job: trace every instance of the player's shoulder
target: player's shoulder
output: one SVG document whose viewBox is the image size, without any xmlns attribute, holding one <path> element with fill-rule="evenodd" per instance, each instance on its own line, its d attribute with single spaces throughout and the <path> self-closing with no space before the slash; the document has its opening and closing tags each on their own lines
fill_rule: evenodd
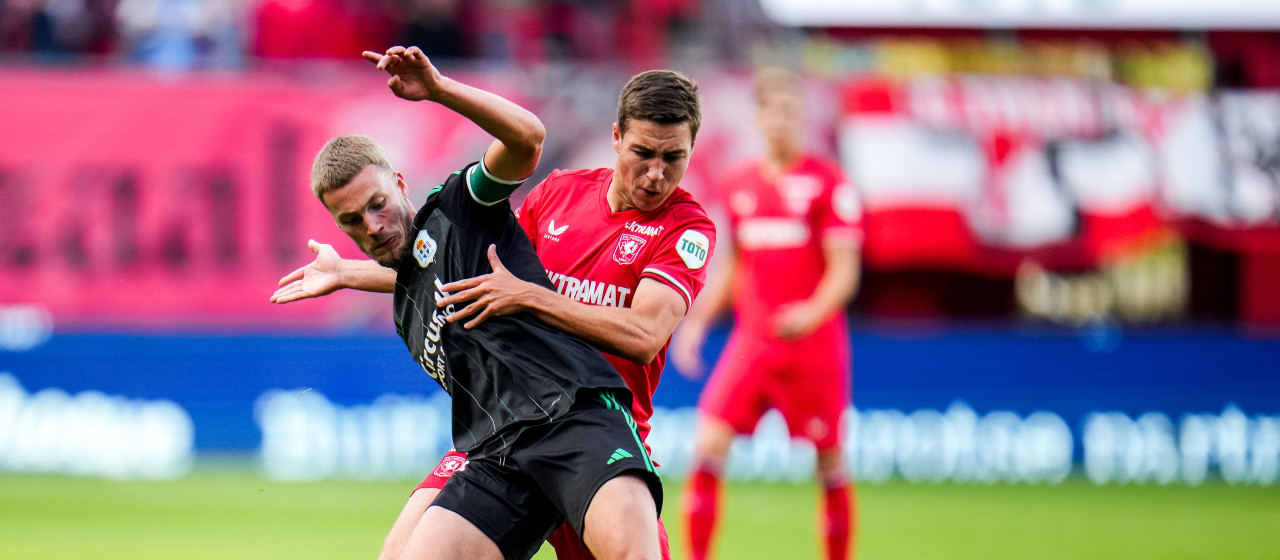
<svg viewBox="0 0 1280 560">
<path fill-rule="evenodd" d="M 711 222 L 705 209 L 689 192 L 681 187 L 677 187 L 667 202 L 665 207 L 666 221 L 676 224 L 686 223 L 691 224 L 702 222 L 709 224 Z"/>
<path fill-rule="evenodd" d="M 847 180 L 843 169 L 839 162 L 831 157 L 813 152 L 809 152 L 804 157 L 803 167 L 810 173 L 817 174 L 836 182 L 842 182 Z"/>
<path fill-rule="evenodd" d="M 530 190 L 525 199 L 524 206 L 530 207 L 564 203 L 566 201 L 576 201 L 583 197 L 604 179 L 600 169 L 580 169 L 570 170 L 556 169 Z"/>
<path fill-rule="evenodd" d="M 558 187 L 587 186 L 598 184 L 603 179 L 607 178 L 613 170 L 609 168 L 598 168 L 594 169 L 573 169 L 569 170 L 559 169 L 553 170 L 543 182 L 545 185 Z"/>
</svg>

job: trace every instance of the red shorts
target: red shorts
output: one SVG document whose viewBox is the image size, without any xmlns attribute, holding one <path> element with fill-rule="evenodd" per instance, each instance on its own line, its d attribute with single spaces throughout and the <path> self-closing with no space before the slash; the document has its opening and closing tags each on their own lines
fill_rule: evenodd
<svg viewBox="0 0 1280 560">
<path fill-rule="evenodd" d="M 437 466 L 417 487 L 419 489 L 429 488 L 438 490 L 443 488 L 448 479 L 466 462 L 467 455 L 451 448 L 442 459 Z"/>
<path fill-rule="evenodd" d="M 701 396 L 699 408 L 702 413 L 723 420 L 739 433 L 752 433 L 762 415 L 770 408 L 777 408 L 786 420 L 790 434 L 811 440 L 820 451 L 840 447 L 841 416 L 850 403 L 850 353 L 847 331 L 842 320 L 832 320 L 808 337 L 798 341 L 784 341 L 740 328 L 733 331 Z"/>
<path fill-rule="evenodd" d="M 552 532 L 546 540 L 555 548 L 557 560 L 596 560 L 572 527 L 565 522 Z M 442 489 L 449 479 L 466 461 L 466 454 L 451 449 L 432 472 L 418 485 L 416 489 Z M 663 560 L 671 560 L 668 536 L 661 519 L 658 522 L 659 537 Z"/>
</svg>

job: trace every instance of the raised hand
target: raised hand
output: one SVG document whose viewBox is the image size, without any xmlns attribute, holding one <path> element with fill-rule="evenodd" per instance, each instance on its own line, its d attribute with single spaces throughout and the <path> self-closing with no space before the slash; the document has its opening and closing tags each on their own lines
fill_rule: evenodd
<svg viewBox="0 0 1280 560">
<path fill-rule="evenodd" d="M 810 335 L 827 318 L 828 313 L 806 301 L 799 301 L 782 306 L 774 317 L 774 323 L 773 327 L 774 335 L 783 340 L 796 340 Z"/>
<path fill-rule="evenodd" d="M 270 302 L 282 304 L 309 298 L 324 296 L 342 287 L 340 269 L 343 260 L 330 245 L 319 243 L 314 240 L 308 240 L 308 247 L 316 255 L 316 259 L 311 263 L 294 271 L 280 280 L 278 284 L 279 288 L 271 297 Z"/>
<path fill-rule="evenodd" d="M 366 59 L 375 63 L 377 68 L 384 70 L 392 76 L 386 83 L 396 96 L 413 101 L 430 100 L 435 101 L 442 89 L 443 77 L 419 47 L 411 47 L 396 46 L 387 50 L 385 54 L 380 54 L 370 51 L 363 51 L 362 56 Z"/>
</svg>

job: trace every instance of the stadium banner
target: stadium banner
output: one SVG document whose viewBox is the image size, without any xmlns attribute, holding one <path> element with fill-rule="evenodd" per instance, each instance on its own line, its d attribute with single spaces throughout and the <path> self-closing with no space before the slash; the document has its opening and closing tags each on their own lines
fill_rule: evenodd
<svg viewBox="0 0 1280 560">
<path fill-rule="evenodd" d="M 841 160 L 863 196 L 867 237 L 864 257 L 873 268 L 941 267 L 1007 276 L 1026 258 L 1051 268 L 1084 269 L 1114 261 L 1175 230 L 1196 239 L 1211 239 L 1220 249 L 1280 255 L 1280 96 L 1272 92 L 1225 92 L 1215 96 L 1138 91 L 1109 82 L 1069 78 L 960 76 L 921 77 L 901 82 L 875 78 L 850 79 L 843 91 L 844 117 L 839 125 Z"/>
<path fill-rule="evenodd" d="M 1280 483 L 1280 344 L 1216 330 L 1120 330 L 1102 327 L 1078 331 L 949 329 L 940 333 L 854 328 L 854 406 L 846 417 L 845 449 L 861 480 L 1055 483 L 1075 472 L 1099 483 L 1198 483 L 1208 480 L 1261 484 Z M 21 351 L 0 350 L 0 470 L 71 472 L 122 478 L 180 476 L 198 454 L 252 454 L 265 473 L 280 480 L 420 478 L 449 447 L 449 400 L 404 353 L 402 342 L 390 333 L 380 336 L 52 334 Z M 812 476 L 813 446 L 789 438 L 780 417 L 768 415 L 753 434 L 733 444 L 732 478 L 800 482 Z M 682 477 L 691 459 L 699 384 L 672 372 L 666 374 L 656 395 L 650 442 L 666 476 Z M 713 332 L 703 356 L 711 363 L 723 346 L 726 331 Z"/>
<path fill-rule="evenodd" d="M 388 94 L 382 80 L 350 80 L 352 72 L 335 71 L 310 81 L 271 74 L 177 77 L 126 70 L 96 71 L 78 69 L 74 80 L 53 72 L 4 70 L 0 82 L 0 119 L 6 130 L 0 137 L 0 192 L 13 212 L 0 225 L 0 304 L 42 304 L 61 326 L 112 325 L 143 329 L 195 324 L 208 326 L 307 325 L 366 320 L 361 309 L 341 306 L 338 300 L 282 308 L 266 302 L 278 279 L 312 259 L 306 247 L 308 237 L 334 244 L 341 254 L 358 257 L 360 251 L 342 235 L 308 189 L 311 160 L 328 138 L 345 133 L 366 133 L 383 143 L 419 198 L 458 166 L 479 158 L 488 143 L 483 133 L 455 113 L 428 105 L 410 105 Z M 520 100 L 520 92 L 494 84 L 501 93 Z"/>
<path fill-rule="evenodd" d="M 416 200 L 455 167 L 478 158 L 488 144 L 485 134 L 449 110 L 397 100 L 359 67 L 338 66 L 291 72 L 174 76 L 131 70 L 82 70 L 73 81 L 54 71 L 0 70 L 0 118 L 7 128 L 0 140 L 0 193 L 17 211 L 0 224 L 0 304 L 41 306 L 62 329 L 122 328 L 143 332 L 185 327 L 237 329 L 264 326 L 342 331 L 387 323 L 390 314 L 379 298 L 330 298 L 283 307 L 266 303 L 278 279 L 311 259 L 306 239 L 334 244 L 343 256 L 360 254 L 306 189 L 311 160 L 326 139 L 342 133 L 366 133 L 387 147 Z M 1261 287 L 1280 256 L 1280 95 L 1273 92 L 1161 95 L 1079 78 L 958 76 L 896 82 L 860 77 L 841 83 L 813 79 L 806 84 L 806 144 L 839 155 L 864 200 L 865 262 L 870 269 L 949 269 L 1009 277 L 1026 258 L 1052 269 L 1080 270 L 1112 262 L 1176 232 L 1219 249 L 1247 254 L 1242 306 L 1262 321 L 1280 321 L 1280 296 Z M 626 80 L 615 72 L 580 70 L 571 75 L 507 71 L 462 76 L 523 103 L 548 121 L 549 136 L 537 178 L 553 169 L 608 166 L 615 156 L 608 141 L 618 85 Z M 696 157 L 682 183 L 718 215 L 714 190 L 718 170 L 763 148 L 749 115 L 755 109 L 747 72 L 710 72 L 698 77 L 705 108 Z"/>
<path fill-rule="evenodd" d="M 1274 29 L 1280 25 L 1280 6 L 1253 0 L 1221 0 L 1211 3 L 1170 0 L 1059 0 L 1051 2 L 1036 0 L 1004 0 L 997 2 L 966 0 L 934 0 L 927 2 L 904 0 L 849 1 L 845 0 L 761 0 L 761 7 L 769 18 L 782 25 L 820 27 L 935 27 L 993 29 L 998 28 L 1177 29 Z"/>
</svg>

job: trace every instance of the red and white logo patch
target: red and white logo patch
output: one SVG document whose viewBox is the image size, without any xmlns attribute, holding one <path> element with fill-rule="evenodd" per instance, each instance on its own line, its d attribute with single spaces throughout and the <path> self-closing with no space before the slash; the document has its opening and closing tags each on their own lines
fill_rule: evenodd
<svg viewBox="0 0 1280 560">
<path fill-rule="evenodd" d="M 640 236 L 628 233 L 621 233 L 613 256 L 613 260 L 619 264 L 624 265 L 631 264 L 636 258 L 646 242 L 646 239 Z"/>
<path fill-rule="evenodd" d="M 446 456 L 438 465 L 432 474 L 437 477 L 442 478 L 449 478 L 464 466 L 466 462 L 465 456 L 455 455 L 450 454 Z"/>
</svg>

